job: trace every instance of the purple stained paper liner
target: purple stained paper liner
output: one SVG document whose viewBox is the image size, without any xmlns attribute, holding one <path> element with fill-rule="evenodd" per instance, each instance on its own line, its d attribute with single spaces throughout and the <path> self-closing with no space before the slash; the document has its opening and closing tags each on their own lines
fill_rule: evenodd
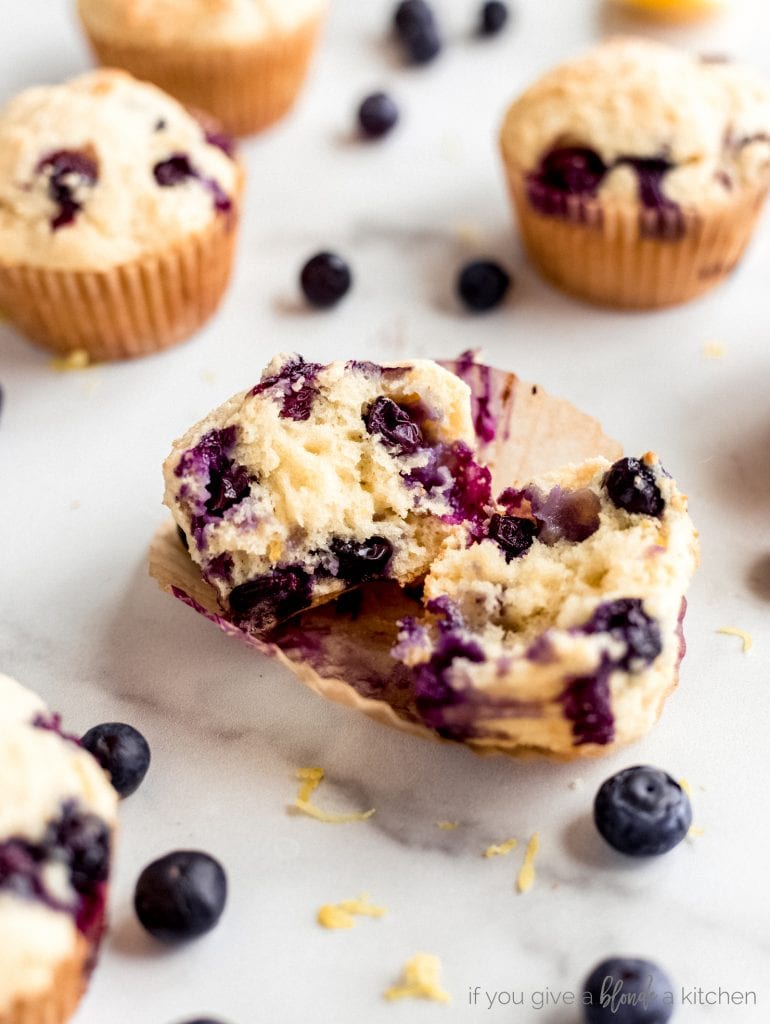
<svg viewBox="0 0 770 1024">
<path fill-rule="evenodd" d="M 426 738 L 437 739 L 437 734 L 423 725 L 413 705 L 409 671 L 390 656 L 401 618 L 421 612 L 422 604 L 389 582 L 367 584 L 333 602 L 307 611 L 287 621 L 264 640 L 248 634 L 228 620 L 219 607 L 214 590 L 206 583 L 179 541 L 174 523 L 170 520 L 157 531 L 150 548 L 150 573 L 162 588 L 217 625 L 221 629 L 290 669 L 304 684 L 323 697 L 362 712 L 377 721 Z M 494 494 L 563 465 L 602 455 L 613 461 L 623 453 L 620 445 L 605 435 L 597 421 L 565 401 L 552 397 L 538 386 L 522 382 L 516 375 L 475 362 L 468 356 L 441 363 L 466 381 L 471 388 L 478 457 L 491 468 Z M 486 743 L 478 751 L 522 754 L 522 749 L 497 748 Z"/>
</svg>

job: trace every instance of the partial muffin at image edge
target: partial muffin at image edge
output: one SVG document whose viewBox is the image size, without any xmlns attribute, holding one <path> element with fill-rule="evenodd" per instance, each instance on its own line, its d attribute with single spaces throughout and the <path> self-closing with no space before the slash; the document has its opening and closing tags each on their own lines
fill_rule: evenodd
<svg viewBox="0 0 770 1024">
<path fill-rule="evenodd" d="M 78 14 L 95 56 L 104 65 L 124 68 L 139 78 L 154 82 L 186 105 L 211 112 L 232 135 L 246 135 L 259 132 L 284 116 L 294 105 L 307 76 L 329 0 L 267 0 L 263 3 L 246 5 L 226 0 L 215 5 L 208 0 L 194 0 L 182 9 L 166 0 L 148 4 L 133 0 L 78 0 Z"/>
<path fill-rule="evenodd" d="M 51 713 L 37 696 L 8 677 L 0 674 L 0 923 L 0 1024 L 62 1024 L 74 1014 L 96 962 L 105 925 L 110 865 L 116 819 L 117 794 L 95 759 L 62 729 L 60 717 Z"/>
<path fill-rule="evenodd" d="M 501 129 L 501 150 L 510 195 L 529 257 L 547 279 L 568 293 L 598 304 L 627 308 L 652 309 L 689 301 L 722 282 L 737 265 L 752 235 L 770 185 L 770 82 L 758 73 L 723 61 L 710 61 L 643 39 L 615 38 L 551 71 L 529 88 L 510 106 Z"/>
<path fill-rule="evenodd" d="M 35 87 L 20 94 L 0 110 L 0 307 L 11 322 L 32 341 L 62 355 L 80 349 L 95 361 L 150 355 L 190 336 L 211 317 L 224 295 L 232 269 L 244 176 L 228 137 L 207 117 L 196 118 L 155 86 L 139 82 L 124 72 L 105 69 L 88 73 L 61 85 Z"/>
</svg>

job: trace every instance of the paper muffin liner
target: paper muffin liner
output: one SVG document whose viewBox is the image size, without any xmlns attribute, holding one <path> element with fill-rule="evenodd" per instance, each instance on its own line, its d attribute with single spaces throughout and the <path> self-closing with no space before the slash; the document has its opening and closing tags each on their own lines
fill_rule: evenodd
<svg viewBox="0 0 770 1024">
<path fill-rule="evenodd" d="M 230 212 L 217 214 L 205 229 L 174 242 L 159 252 L 102 270 L 73 270 L 21 265 L 3 265 L 0 253 L 0 306 L 9 320 L 32 341 L 60 355 L 82 349 L 95 361 L 115 360 L 152 354 L 183 340 L 199 329 L 216 310 L 228 285 L 236 246 L 240 196 L 239 186 Z"/>
<path fill-rule="evenodd" d="M 199 108 L 215 116 L 227 133 L 234 135 L 247 135 L 259 132 L 286 114 L 293 106 L 305 81 L 323 21 L 322 11 L 289 32 L 278 32 L 267 38 L 254 42 L 203 45 L 199 47 L 174 44 L 135 43 L 94 34 L 84 22 L 84 28 L 96 57 L 102 65 L 126 69 L 139 79 L 151 81 L 188 106 Z"/>
<path fill-rule="evenodd" d="M 597 304 L 630 309 L 654 309 L 687 302 L 719 284 L 734 270 L 751 238 L 767 194 L 767 185 L 738 190 L 731 202 L 696 213 L 671 208 L 658 211 L 644 209 L 635 204 L 573 196 L 564 197 L 554 215 L 540 213 L 530 202 L 526 175 L 518 166 L 506 166 L 509 191 L 528 255 L 541 273 L 557 287 L 575 296 Z"/>
<path fill-rule="evenodd" d="M 76 947 L 72 956 L 60 963 L 56 969 L 51 985 L 47 989 L 16 1001 L 4 1010 L 0 1008 L 0 1024 L 65 1024 L 73 1015 L 86 989 L 94 955 L 94 945 L 81 935 L 78 935 Z"/>
<path fill-rule="evenodd" d="M 439 736 L 422 723 L 414 705 L 409 670 L 391 657 L 400 618 L 421 613 L 422 605 L 391 582 L 367 584 L 335 602 L 309 610 L 290 620 L 264 641 L 245 632 L 228 619 L 218 605 L 215 591 L 203 580 L 198 569 L 180 543 L 173 520 L 158 529 L 150 548 L 150 573 L 162 588 L 217 625 L 221 630 L 284 665 L 315 693 L 409 734 L 437 740 Z M 613 462 L 623 453 L 619 444 L 606 436 L 593 418 L 512 374 L 480 364 L 443 363 L 464 378 L 472 389 L 474 417 L 478 426 L 484 416 L 491 416 L 497 426 L 493 441 L 477 443 L 477 454 L 491 469 L 494 493 L 566 464 L 602 455 Z M 560 759 L 603 754 L 614 747 L 580 746 L 563 755 L 529 749 L 493 739 L 464 741 L 479 753 L 531 754 Z M 676 678 L 671 679 L 669 692 L 676 687 Z"/>
</svg>

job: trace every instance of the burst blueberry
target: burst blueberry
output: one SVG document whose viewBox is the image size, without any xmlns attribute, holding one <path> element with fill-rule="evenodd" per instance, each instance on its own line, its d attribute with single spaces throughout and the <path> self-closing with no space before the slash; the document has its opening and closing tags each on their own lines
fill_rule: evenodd
<svg viewBox="0 0 770 1024">
<path fill-rule="evenodd" d="M 692 812 L 689 798 L 680 785 L 664 771 L 650 766 L 636 766 L 624 770 L 606 780 L 598 791 L 594 805 L 594 821 L 599 832 L 610 845 L 623 854 L 635 857 L 647 857 L 661 855 L 671 850 L 685 838 L 692 823 Z"/>
<path fill-rule="evenodd" d="M 645 612 L 642 601 L 637 598 L 625 598 L 600 604 L 586 624 L 582 627 L 582 631 L 589 634 L 608 633 L 616 640 L 625 644 L 626 650 L 622 656 L 614 659 L 614 663 L 626 670 L 637 668 L 641 665 L 649 665 L 659 656 L 663 646 L 659 623 Z"/>
<path fill-rule="evenodd" d="M 490 36 L 499 33 L 505 26 L 509 18 L 509 10 L 507 5 L 499 0 L 487 0 L 482 6 L 480 10 L 479 35 Z"/>
<path fill-rule="evenodd" d="M 379 396 L 372 404 L 365 417 L 366 428 L 369 433 L 381 437 L 384 443 L 394 451 L 404 455 L 413 453 L 423 444 L 423 437 L 420 428 L 406 409 L 385 396 Z"/>
<path fill-rule="evenodd" d="M 182 850 L 173 852 L 153 862 L 144 869 L 137 881 L 134 900 L 135 911 L 143 927 L 156 938 L 167 943 L 176 943 L 203 935 L 215 926 L 223 913 L 227 897 L 227 878 L 222 866 L 214 857 L 199 851 Z"/>
<path fill-rule="evenodd" d="M 60 150 L 43 156 L 35 168 L 37 173 L 48 172 L 48 196 L 58 207 L 58 212 L 51 221 L 51 229 L 55 230 L 73 223 L 77 215 L 84 208 L 79 192 L 84 188 L 92 188 L 98 180 L 98 169 L 95 160 L 86 153 L 75 150 Z"/>
<path fill-rule="evenodd" d="M 317 254 L 307 261 L 301 270 L 300 279 L 301 288 L 309 303 L 318 308 L 330 308 L 339 302 L 349 290 L 352 282 L 352 276 L 350 268 L 346 261 L 336 253 L 324 251 Z"/>
<path fill-rule="evenodd" d="M 496 543 L 504 553 L 506 562 L 510 563 L 512 559 L 524 555 L 533 544 L 537 529 L 536 523 L 528 519 L 495 513 L 490 519 L 487 537 Z"/>
<path fill-rule="evenodd" d="M 280 568 L 235 587 L 228 596 L 229 606 L 239 620 L 246 620 L 258 630 L 271 621 L 286 618 L 307 607 L 311 602 L 311 580 L 307 573 L 299 567 Z"/>
<path fill-rule="evenodd" d="M 482 312 L 492 309 L 502 302 L 511 284 L 511 277 L 504 268 L 494 261 L 484 260 L 471 262 L 461 269 L 457 282 L 457 294 L 466 308 L 475 312 Z"/>
<path fill-rule="evenodd" d="M 351 583 L 360 583 L 379 578 L 385 573 L 393 554 L 392 544 L 384 537 L 374 536 L 362 542 L 335 540 L 330 547 L 338 562 L 337 577 Z"/>
<path fill-rule="evenodd" d="M 96 759 L 109 775 L 113 786 L 121 798 L 127 797 L 136 791 L 144 779 L 150 766 L 151 754 L 149 746 L 144 736 L 132 726 L 125 723 L 111 722 L 92 727 L 82 738 L 81 743 Z"/>
<path fill-rule="evenodd" d="M 358 111 L 358 121 L 360 129 L 363 135 L 372 139 L 382 137 L 390 132 L 398 122 L 399 114 L 398 107 L 390 96 L 381 92 L 368 95 L 360 105 Z"/>
<path fill-rule="evenodd" d="M 665 503 L 652 469 L 639 459 L 631 458 L 624 458 L 615 462 L 604 478 L 603 485 L 610 499 L 615 506 L 630 513 L 661 517 L 665 508 Z"/>
<path fill-rule="evenodd" d="M 654 963 L 642 959 L 622 958 L 610 958 L 597 965 L 584 982 L 583 991 L 584 1018 L 587 1024 L 667 1024 L 674 1012 L 674 989 L 671 981 L 665 972 Z"/>
</svg>

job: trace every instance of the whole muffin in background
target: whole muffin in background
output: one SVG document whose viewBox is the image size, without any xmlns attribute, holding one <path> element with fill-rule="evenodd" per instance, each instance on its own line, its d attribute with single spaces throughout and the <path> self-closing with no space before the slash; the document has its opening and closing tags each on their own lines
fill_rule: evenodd
<svg viewBox="0 0 770 1024">
<path fill-rule="evenodd" d="M 61 85 L 36 87 L 23 92 L 0 110 L 0 306 L 15 325 L 32 340 L 58 353 L 84 349 L 94 360 L 146 355 L 179 341 L 198 329 L 216 309 L 228 283 L 234 250 L 243 176 L 226 136 L 193 118 L 175 99 L 119 70 L 96 70 Z"/>
<path fill-rule="evenodd" d="M 630 308 L 654 308 L 687 301 L 715 286 L 732 271 L 748 244 L 770 183 L 770 81 L 754 71 L 725 62 L 711 62 L 651 41 L 618 37 L 547 73 L 509 108 L 501 131 L 501 147 L 510 192 L 529 256 L 545 276 L 562 289 L 592 302 Z"/>
<path fill-rule="evenodd" d="M 295 102 L 306 77 L 329 0 L 77 0 L 81 21 L 97 59 L 105 65 L 125 68 L 138 77 L 155 83 L 189 106 L 211 112 L 231 134 L 244 135 L 260 131 L 286 114 Z"/>
<path fill-rule="evenodd" d="M 648 17 L 671 22 L 698 20 L 721 11 L 725 6 L 724 0 L 612 0 L 617 4 Z"/>
<path fill-rule="evenodd" d="M 102 768 L 75 740 L 62 731 L 59 716 L 51 714 L 37 696 L 6 676 L 0 674 L 0 951 L 0 1023 L 5 1024 L 60 1024 L 70 1018 L 84 992 L 97 957 L 104 928 L 113 831 L 116 823 L 117 796 Z"/>
</svg>

